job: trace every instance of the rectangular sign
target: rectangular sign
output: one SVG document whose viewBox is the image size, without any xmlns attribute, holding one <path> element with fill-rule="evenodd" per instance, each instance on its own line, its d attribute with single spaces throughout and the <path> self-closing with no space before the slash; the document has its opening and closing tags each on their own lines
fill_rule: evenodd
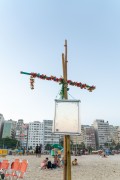
<svg viewBox="0 0 120 180">
<path fill-rule="evenodd" d="M 80 100 L 55 100 L 55 114 L 53 126 L 53 133 L 58 134 L 72 135 L 73 133 L 73 135 L 78 134 L 79 136 L 80 132 L 80 128 L 81 129 L 80 125 L 79 110 L 79 106 Z"/>
</svg>

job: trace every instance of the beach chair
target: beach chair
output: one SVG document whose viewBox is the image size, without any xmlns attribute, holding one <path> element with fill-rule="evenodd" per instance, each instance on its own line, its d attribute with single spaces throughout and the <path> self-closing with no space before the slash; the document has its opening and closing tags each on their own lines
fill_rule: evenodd
<svg viewBox="0 0 120 180">
<path fill-rule="evenodd" d="M 5 177 L 12 177 L 10 178 L 14 177 L 17 177 L 20 169 L 21 163 L 22 162 L 18 159 L 15 159 L 11 164 L 11 168 L 9 169 L 9 173 L 7 173 L 6 172 Z"/>
<path fill-rule="evenodd" d="M 11 170 L 10 168 L 11 172 L 5 174 L 5 177 L 10 177 L 11 179 L 15 177 L 16 177 L 17 180 L 19 179 L 23 179 L 26 171 L 27 170 L 28 162 L 29 161 L 25 160 L 20 161 L 19 159 L 15 159 L 11 164 Z"/>
<path fill-rule="evenodd" d="M 20 161 L 20 159 L 16 159 L 13 161 Z"/>
<path fill-rule="evenodd" d="M 1 166 L 0 170 L 0 174 L 4 176 L 5 176 L 5 175 L 7 172 L 9 168 L 9 164 L 10 164 L 8 160 L 4 160 L 2 161 L 0 166 Z"/>
<path fill-rule="evenodd" d="M 9 163 L 10 164 L 8 160 L 4 160 L 2 161 L 0 167 L 1 165 L 1 169 L 4 169 L 2 170 L 7 171 L 9 167 Z"/>
<path fill-rule="evenodd" d="M 28 164 L 28 161 L 26 160 L 22 160 L 19 170 L 18 177 L 17 175 L 17 180 L 20 179 L 24 179 L 24 176 L 26 172 Z"/>
</svg>

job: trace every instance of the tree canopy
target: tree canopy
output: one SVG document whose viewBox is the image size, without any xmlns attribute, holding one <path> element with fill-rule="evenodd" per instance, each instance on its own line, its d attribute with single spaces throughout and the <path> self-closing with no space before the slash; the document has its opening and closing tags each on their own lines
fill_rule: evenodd
<svg viewBox="0 0 120 180">
<path fill-rule="evenodd" d="M 13 149 L 18 147 L 20 143 L 19 142 L 18 140 L 7 137 L 5 138 L 0 138 L 0 148 L 5 149 L 11 149 L 9 148 Z"/>
</svg>

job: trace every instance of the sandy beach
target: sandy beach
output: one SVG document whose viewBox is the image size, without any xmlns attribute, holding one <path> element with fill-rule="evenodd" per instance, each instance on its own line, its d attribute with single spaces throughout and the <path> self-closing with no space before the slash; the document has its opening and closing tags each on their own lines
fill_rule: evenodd
<svg viewBox="0 0 120 180">
<path fill-rule="evenodd" d="M 75 167 L 72 167 L 72 180 L 116 180 L 120 180 L 120 155 L 116 155 L 110 156 L 106 158 L 103 158 L 98 155 L 85 155 L 81 156 L 77 156 L 78 161 L 79 165 Z M 63 169 L 61 168 L 59 168 L 51 170 L 42 170 L 40 169 L 40 165 L 41 161 L 47 157 L 53 161 L 53 158 L 49 155 L 45 156 L 45 154 L 38 158 L 38 157 L 30 155 L 29 156 L 25 155 L 26 156 L 8 156 L 5 158 L 9 160 L 12 162 L 15 158 L 26 159 L 27 159 L 29 164 L 25 175 L 25 179 L 28 180 L 52 180 L 63 180 Z M 72 160 L 73 159 L 76 157 L 72 156 Z M 0 160 L 4 159 L 4 158 L 0 158 Z"/>
</svg>

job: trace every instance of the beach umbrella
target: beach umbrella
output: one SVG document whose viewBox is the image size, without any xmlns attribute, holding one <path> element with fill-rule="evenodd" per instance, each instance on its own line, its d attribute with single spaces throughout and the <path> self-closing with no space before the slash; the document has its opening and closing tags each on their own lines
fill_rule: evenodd
<svg viewBox="0 0 120 180">
<path fill-rule="evenodd" d="M 60 149 L 60 150 L 64 148 L 60 145 L 58 144 L 54 144 L 50 146 L 53 148 Z"/>
</svg>

